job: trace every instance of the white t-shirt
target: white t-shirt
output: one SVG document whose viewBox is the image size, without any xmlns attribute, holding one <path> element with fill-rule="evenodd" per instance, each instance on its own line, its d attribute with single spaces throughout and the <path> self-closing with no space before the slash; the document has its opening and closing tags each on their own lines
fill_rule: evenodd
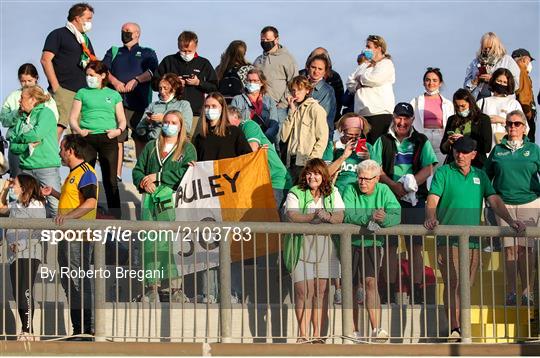
<svg viewBox="0 0 540 358">
<path fill-rule="evenodd" d="M 522 108 L 519 102 L 512 96 L 508 96 L 500 97 L 492 96 L 490 97 L 484 98 L 477 101 L 477 104 L 483 113 L 489 116 L 496 115 L 505 118 L 508 113 L 515 110 L 519 110 L 522 111 Z M 495 133 L 506 133 L 506 129 L 504 124 L 498 123 L 495 124 L 491 123 L 493 135 L 492 142 L 492 147 L 496 146 Z"/>
</svg>

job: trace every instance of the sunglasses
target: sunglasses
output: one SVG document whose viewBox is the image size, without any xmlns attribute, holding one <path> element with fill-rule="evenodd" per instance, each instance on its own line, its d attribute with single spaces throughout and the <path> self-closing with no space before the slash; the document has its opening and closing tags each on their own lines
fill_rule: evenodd
<svg viewBox="0 0 540 358">
<path fill-rule="evenodd" d="M 429 67 L 426 69 L 428 72 L 435 71 L 440 71 L 440 68 L 434 67 Z"/>
<path fill-rule="evenodd" d="M 524 125 L 524 123 L 517 121 L 507 121 L 506 123 L 506 127 L 514 127 L 518 128 Z"/>
</svg>

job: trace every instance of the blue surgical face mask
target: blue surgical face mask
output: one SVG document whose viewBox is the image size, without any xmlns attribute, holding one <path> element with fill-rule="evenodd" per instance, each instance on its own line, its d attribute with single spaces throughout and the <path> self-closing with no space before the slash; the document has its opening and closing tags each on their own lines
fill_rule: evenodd
<svg viewBox="0 0 540 358">
<path fill-rule="evenodd" d="M 100 81 L 97 77 L 91 76 L 86 76 L 87 87 L 91 88 L 95 89 L 100 87 Z"/>
<path fill-rule="evenodd" d="M 165 136 L 170 137 L 177 135 L 179 128 L 179 126 L 170 124 L 164 124 L 162 128 L 162 131 Z"/>
<path fill-rule="evenodd" d="M 366 59 L 370 61 L 373 59 L 373 51 L 370 49 L 364 49 L 363 53 Z"/>
<path fill-rule="evenodd" d="M 458 112 L 458 115 L 465 118 L 466 117 L 468 117 L 470 113 L 470 110 L 468 109 L 461 112 Z"/>
<path fill-rule="evenodd" d="M 245 87 L 248 93 L 252 93 L 260 91 L 261 87 L 261 84 L 257 83 L 252 83 L 248 82 Z"/>
<path fill-rule="evenodd" d="M 10 202 L 14 202 L 18 200 L 18 195 L 17 195 L 12 187 L 11 186 L 8 190 L 8 201 Z"/>
<path fill-rule="evenodd" d="M 205 114 L 207 119 L 214 121 L 219 119 L 221 115 L 221 110 L 216 108 L 210 108 L 205 110 Z"/>
</svg>

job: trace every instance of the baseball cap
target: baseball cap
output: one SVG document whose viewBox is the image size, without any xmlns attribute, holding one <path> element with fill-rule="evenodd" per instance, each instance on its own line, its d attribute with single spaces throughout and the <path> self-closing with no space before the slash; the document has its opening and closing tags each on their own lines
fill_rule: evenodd
<svg viewBox="0 0 540 358">
<path fill-rule="evenodd" d="M 477 142 L 469 136 L 462 136 L 454 143 L 453 148 L 454 149 L 459 152 L 464 153 L 469 153 L 475 150 L 476 150 Z"/>
<path fill-rule="evenodd" d="M 527 56 L 530 57 L 531 61 L 532 61 L 536 60 L 531 56 L 529 51 L 525 49 L 521 48 L 520 48 L 513 51 L 511 57 L 514 59 L 521 57 Z"/>
<path fill-rule="evenodd" d="M 408 103 L 404 102 L 399 102 L 395 107 L 393 113 L 397 116 L 414 117 L 414 111 L 412 105 Z"/>
</svg>

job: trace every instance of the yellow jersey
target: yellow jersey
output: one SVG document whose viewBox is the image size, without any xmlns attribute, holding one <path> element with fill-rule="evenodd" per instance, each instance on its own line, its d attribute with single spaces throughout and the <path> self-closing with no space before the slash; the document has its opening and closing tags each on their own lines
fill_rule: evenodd
<svg viewBox="0 0 540 358">
<path fill-rule="evenodd" d="M 81 218 L 87 220 L 96 219 L 96 213 L 98 194 L 98 186 L 96 173 L 94 168 L 88 162 L 83 162 L 71 170 L 62 187 L 59 202 L 59 214 L 65 214 L 77 208 L 86 200 L 92 198 L 96 198 L 96 207 Z"/>
</svg>

